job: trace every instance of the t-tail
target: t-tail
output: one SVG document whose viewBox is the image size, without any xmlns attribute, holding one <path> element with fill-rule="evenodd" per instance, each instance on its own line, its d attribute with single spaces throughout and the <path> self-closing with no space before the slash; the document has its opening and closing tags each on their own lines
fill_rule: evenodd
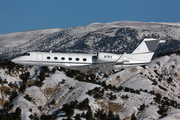
<svg viewBox="0 0 180 120">
<path fill-rule="evenodd" d="M 165 42 L 165 40 L 161 40 L 150 38 L 145 38 L 141 43 L 132 53 L 127 56 L 128 60 L 132 63 L 149 63 L 151 60 L 157 47 L 159 43 Z"/>
</svg>

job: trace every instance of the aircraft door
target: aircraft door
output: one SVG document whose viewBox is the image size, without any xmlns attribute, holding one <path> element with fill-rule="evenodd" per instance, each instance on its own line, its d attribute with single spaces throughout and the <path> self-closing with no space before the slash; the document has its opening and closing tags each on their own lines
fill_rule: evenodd
<svg viewBox="0 0 180 120">
<path fill-rule="evenodd" d="M 43 55 L 42 54 L 38 54 L 37 57 L 38 62 L 39 61 L 43 61 Z"/>
<path fill-rule="evenodd" d="M 95 63 L 97 62 L 97 56 L 92 56 L 92 62 Z"/>
</svg>

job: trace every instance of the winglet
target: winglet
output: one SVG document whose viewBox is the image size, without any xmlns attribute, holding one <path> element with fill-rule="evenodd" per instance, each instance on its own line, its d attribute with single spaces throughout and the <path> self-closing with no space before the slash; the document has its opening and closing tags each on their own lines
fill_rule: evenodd
<svg viewBox="0 0 180 120">
<path fill-rule="evenodd" d="M 167 41 L 165 40 L 160 40 L 159 43 L 163 43 Z"/>
</svg>

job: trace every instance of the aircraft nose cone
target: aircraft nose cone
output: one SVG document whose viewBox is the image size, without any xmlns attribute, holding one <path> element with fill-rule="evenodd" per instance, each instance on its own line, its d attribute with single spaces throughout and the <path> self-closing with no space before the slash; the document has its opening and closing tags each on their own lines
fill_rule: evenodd
<svg viewBox="0 0 180 120">
<path fill-rule="evenodd" d="M 17 61 L 16 57 L 15 59 L 12 59 L 11 62 L 16 63 Z"/>
<path fill-rule="evenodd" d="M 13 59 L 12 58 L 11 62 L 15 63 L 15 60 Z"/>
</svg>

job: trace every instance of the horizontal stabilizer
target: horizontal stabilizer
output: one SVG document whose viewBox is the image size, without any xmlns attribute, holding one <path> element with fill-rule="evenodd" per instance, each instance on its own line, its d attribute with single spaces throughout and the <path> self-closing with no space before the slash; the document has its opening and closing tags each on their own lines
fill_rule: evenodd
<svg viewBox="0 0 180 120">
<path fill-rule="evenodd" d="M 150 38 L 146 38 L 142 41 L 144 42 L 140 42 L 142 43 L 132 52 L 133 54 L 136 53 L 141 53 L 150 52 L 154 52 L 156 49 L 159 43 L 165 42 L 165 40 L 161 40 Z"/>
</svg>

